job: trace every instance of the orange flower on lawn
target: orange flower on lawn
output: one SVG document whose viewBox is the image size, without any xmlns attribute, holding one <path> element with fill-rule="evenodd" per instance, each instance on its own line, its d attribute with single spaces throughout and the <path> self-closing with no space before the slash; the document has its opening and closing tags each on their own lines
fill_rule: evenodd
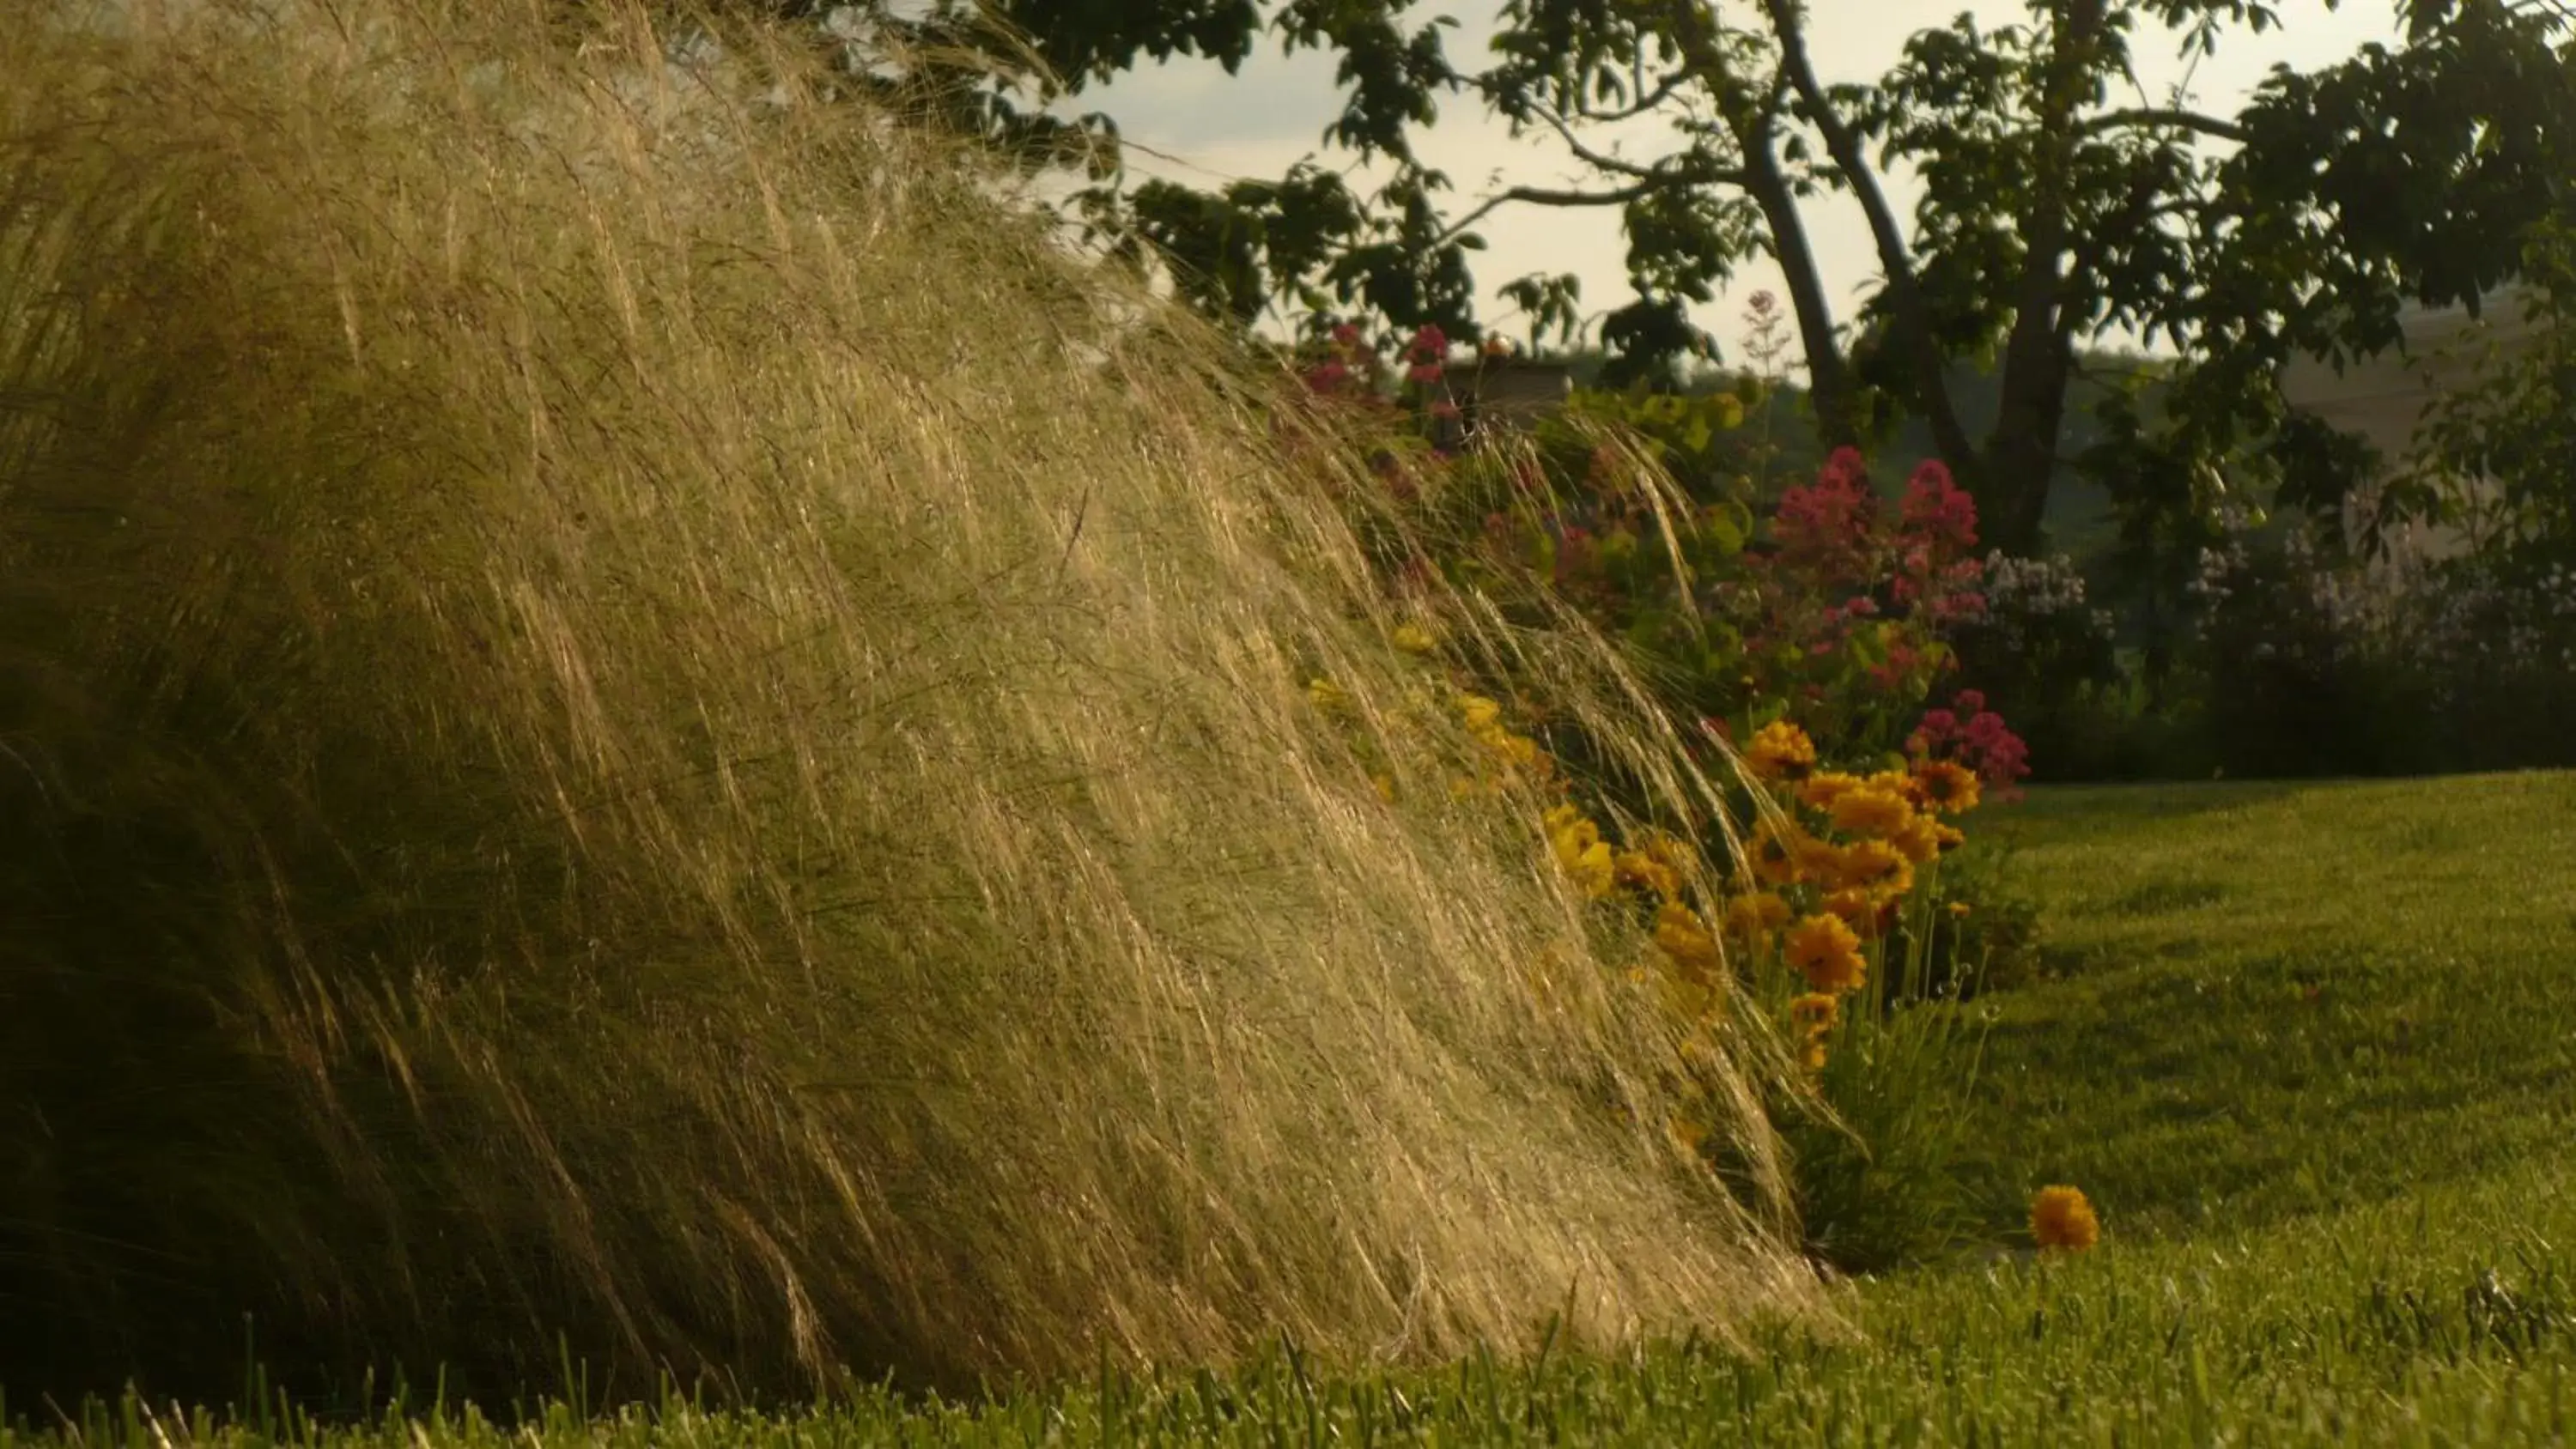
<svg viewBox="0 0 2576 1449">
<path fill-rule="evenodd" d="M 1812 740 L 1795 724 L 1782 719 L 1765 726 L 1756 733 L 1745 753 L 1746 764 L 1757 778 L 1765 780 L 1803 780 L 1814 768 L 1817 758 Z"/>
<path fill-rule="evenodd" d="M 2080 1190 L 2070 1186 L 2047 1186 L 2034 1199 L 2030 1216 L 2033 1237 L 2041 1249 L 2080 1251 L 2093 1247 L 2099 1240 L 2099 1225 L 2094 1209 Z"/>
<path fill-rule="evenodd" d="M 1805 975 L 1812 989 L 1820 993 L 1838 993 L 1856 989 L 1863 981 L 1866 968 L 1858 935 L 1841 918 L 1828 914 L 1806 916 L 1788 931 L 1784 951 L 1789 965 Z"/>
</svg>

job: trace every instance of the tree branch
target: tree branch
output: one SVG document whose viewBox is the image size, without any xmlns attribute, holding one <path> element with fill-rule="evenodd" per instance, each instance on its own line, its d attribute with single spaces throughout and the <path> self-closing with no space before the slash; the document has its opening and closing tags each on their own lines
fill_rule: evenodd
<svg viewBox="0 0 2576 1449">
<path fill-rule="evenodd" d="M 1954 470 L 1971 473 L 1977 456 L 1948 390 L 1944 357 L 1940 357 L 1911 256 L 1894 212 L 1863 151 L 1858 136 L 1833 107 L 1808 52 L 1796 0 L 1762 0 L 1781 50 L 1782 68 L 1826 142 L 1828 152 L 1865 213 L 1886 280 L 1885 285 L 1900 326 L 1914 334 L 1916 380 L 1938 450 Z"/>
<path fill-rule="evenodd" d="M 1600 170 L 1641 180 L 1668 174 L 1660 164 L 1646 165 L 1621 160 L 1591 148 L 1576 136 L 1569 120 L 1550 109 L 1533 112 L 1543 121 L 1556 131 L 1562 141 L 1577 159 Z"/>
<path fill-rule="evenodd" d="M 1704 178 L 1667 171 L 1611 191 L 1598 192 L 1515 186 L 1486 199 L 1440 232 L 1434 245 L 1449 242 L 1478 221 L 1502 207 L 1515 203 L 1562 207 L 1623 206 L 1671 185 L 1691 184 Z"/>
<path fill-rule="evenodd" d="M 2244 144 L 2250 141 L 2250 132 L 2236 123 L 2188 111 L 2151 107 L 2138 107 L 2107 112 L 2083 119 L 2074 127 L 2078 135 L 2090 136 L 2111 130 L 2129 127 L 2144 129 L 2181 129 L 2218 139 Z"/>
<path fill-rule="evenodd" d="M 1612 124 L 1636 118 L 1659 107 L 1682 89 L 1690 79 L 1688 72 L 1676 72 L 1665 77 L 1649 91 L 1641 95 L 1631 104 L 1608 111 L 1595 110 L 1588 104 L 1581 105 L 1580 114 L 1582 119 L 1591 123 Z"/>
</svg>

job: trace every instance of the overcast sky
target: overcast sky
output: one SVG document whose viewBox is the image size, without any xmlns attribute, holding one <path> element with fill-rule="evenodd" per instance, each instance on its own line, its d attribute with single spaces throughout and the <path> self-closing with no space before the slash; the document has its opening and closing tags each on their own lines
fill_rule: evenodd
<svg viewBox="0 0 2576 1449">
<path fill-rule="evenodd" d="M 1242 177 L 1276 177 L 1309 153 L 1334 166 L 1351 158 L 1324 150 L 1321 133 L 1338 111 L 1333 57 L 1311 51 L 1283 60 L 1272 48 L 1230 77 L 1213 63 L 1176 60 L 1077 97 L 1071 110 L 1101 109 L 1115 117 L 1129 140 L 1178 160 L 1130 154 L 1134 171 L 1207 186 Z M 2142 86 L 2158 102 L 2189 75 L 2192 97 L 2201 108 L 2231 112 L 2277 62 L 2304 68 L 2342 58 L 2367 42 L 2398 40 L 2393 0 L 2348 0 L 2333 10 L 2322 0 L 2276 0 L 2284 25 L 2259 37 L 2239 30 L 2194 68 L 2178 57 L 2179 39 L 2141 32 L 2134 47 Z M 1557 209 L 1517 206 L 1495 214 L 1478 228 L 1490 246 L 1477 260 L 1480 316 L 1495 324 L 1509 308 L 1492 294 L 1501 283 L 1533 271 L 1577 273 L 1583 280 L 1585 310 L 1595 314 L 1629 297 L 1615 209 Z M 2023 0 L 1812 0 L 1813 46 L 1827 81 L 1874 79 L 1897 59 L 1906 36 L 1968 10 L 1987 29 L 2026 17 Z M 1582 179 L 1550 136 L 1514 140 L 1469 96 L 1453 99 L 1422 147 L 1426 161 L 1449 172 L 1460 201 L 1509 184 L 1565 185 Z M 1840 321 L 1877 270 L 1865 225 L 1848 197 L 1828 196 L 1811 203 L 1810 224 Z M 1480 64 L 1500 6 L 1497 0 L 1421 0 L 1422 19 L 1446 13 L 1461 22 L 1447 37 L 1452 61 L 1468 68 Z M 1749 265 L 1717 302 L 1696 316 L 1732 352 L 1743 298 L 1758 288 L 1779 286 L 1768 262 Z M 1910 216 L 1915 190 L 1899 178 L 1894 200 Z M 1654 155 L 1651 133 L 1629 146 L 1631 157 Z"/>
</svg>

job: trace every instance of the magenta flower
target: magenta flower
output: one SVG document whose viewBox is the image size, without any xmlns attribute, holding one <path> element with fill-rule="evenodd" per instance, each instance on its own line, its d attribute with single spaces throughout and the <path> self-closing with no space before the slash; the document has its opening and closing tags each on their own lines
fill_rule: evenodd
<svg viewBox="0 0 2576 1449">
<path fill-rule="evenodd" d="M 1900 510 L 1906 528 L 1927 535 L 1933 542 L 1960 549 L 1972 547 L 1976 540 L 1976 508 L 1972 496 L 1957 488 L 1947 467 L 1938 460 L 1925 460 L 1910 477 Z"/>
</svg>

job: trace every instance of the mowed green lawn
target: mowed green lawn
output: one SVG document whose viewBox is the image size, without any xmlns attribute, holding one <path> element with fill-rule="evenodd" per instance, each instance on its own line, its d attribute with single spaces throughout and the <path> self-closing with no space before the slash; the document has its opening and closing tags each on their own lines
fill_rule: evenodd
<svg viewBox="0 0 2576 1449">
<path fill-rule="evenodd" d="M 2087 1186 L 2115 1231 L 2130 1239 L 2271 1226 L 2304 1214 L 2402 1197 L 2551 1155 L 2576 1138 L 2576 775 L 2535 773 L 2429 781 L 2116 787 L 2043 791 L 1978 823 L 2011 846 L 2021 873 L 2046 903 L 2053 982 L 1999 997 L 1983 1100 L 1998 1137 L 2036 1173 Z"/>
<path fill-rule="evenodd" d="M 2576 1433 L 2576 871 L 2576 776 L 2558 774 L 2393 783 L 2157 786 L 2047 790 L 1976 821 L 2049 905 L 2049 980 L 1992 997 L 1984 1076 L 1954 1106 L 1983 1122 L 2009 1177 L 2083 1185 L 2103 1212 L 2104 1246 L 2067 1261 L 1969 1261 L 1836 1288 L 1848 1331 L 1764 1330 L 1751 1355 L 1686 1343 L 1613 1363 L 1563 1358 L 1467 1363 L 1446 1372 L 1341 1378 L 1287 1354 L 1242 1375 L 1174 1373 L 945 1406 L 872 1399 L 782 1418 L 707 1417 L 670 1405 L 595 1419 L 564 1408 L 514 1437 L 459 1416 L 350 1432 L 344 1444 L 427 1449 L 514 1442 L 680 1444 L 716 1449 L 858 1444 L 1549 1442 L 1828 1444 L 2568 1443 Z M 143 1417 L 131 1406 L 94 1412 L 80 1438 L 155 1445 L 255 1431 Z"/>
</svg>

